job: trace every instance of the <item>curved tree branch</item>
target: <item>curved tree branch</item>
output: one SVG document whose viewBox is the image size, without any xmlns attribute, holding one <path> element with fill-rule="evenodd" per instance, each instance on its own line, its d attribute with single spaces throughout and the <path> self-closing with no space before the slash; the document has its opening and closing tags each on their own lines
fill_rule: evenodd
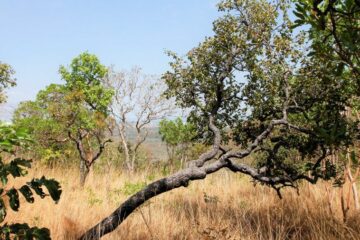
<svg viewBox="0 0 360 240">
<path fill-rule="evenodd" d="M 212 117 L 210 123 L 210 127 L 214 132 L 215 136 L 213 149 L 205 154 L 201 155 L 199 159 L 195 161 L 195 164 L 168 177 L 163 178 L 148 185 L 145 188 L 133 195 L 127 200 L 109 216 L 104 219 L 86 232 L 81 236 L 80 240 L 90 240 L 99 239 L 106 234 L 112 232 L 118 226 L 137 208 L 150 199 L 163 193 L 182 186 L 187 187 L 190 181 L 193 180 L 203 179 L 208 175 L 226 167 L 235 172 L 241 172 L 256 178 L 257 180 L 268 183 L 286 182 L 286 179 L 276 178 L 270 178 L 265 176 L 261 176 L 255 169 L 245 165 L 237 165 L 232 162 L 230 158 L 243 158 L 247 156 L 269 135 L 276 125 L 286 125 L 288 121 L 282 120 L 284 119 L 271 121 L 267 129 L 258 136 L 246 150 L 239 152 L 231 152 L 223 153 L 219 159 L 206 165 L 205 163 L 213 159 L 217 154 L 220 148 L 221 136 L 219 129 L 215 125 Z"/>
<path fill-rule="evenodd" d="M 215 120 L 213 115 L 210 115 L 209 120 L 209 126 L 210 130 L 214 133 L 214 141 L 212 150 L 209 151 L 202 154 L 197 160 L 190 162 L 190 166 L 194 164 L 198 167 L 202 167 L 206 162 L 214 158 L 217 154 L 219 152 L 220 146 L 222 139 L 220 130 L 217 128 L 214 122 Z"/>
</svg>

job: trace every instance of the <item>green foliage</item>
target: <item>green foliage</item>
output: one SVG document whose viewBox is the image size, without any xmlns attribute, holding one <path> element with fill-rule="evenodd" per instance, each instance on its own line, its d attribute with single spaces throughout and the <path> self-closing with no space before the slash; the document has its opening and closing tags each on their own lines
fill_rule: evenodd
<svg viewBox="0 0 360 240">
<path fill-rule="evenodd" d="M 13 122 L 16 128 L 22 129 L 27 129 L 32 139 L 35 140 L 31 147 L 31 155 L 40 162 L 49 166 L 53 166 L 65 163 L 69 164 L 69 159 L 73 159 L 76 158 L 75 149 L 68 139 L 67 130 L 67 122 L 71 122 L 71 117 L 67 114 L 75 109 L 71 104 L 69 105 L 65 100 L 66 90 L 62 85 L 52 84 L 45 89 L 39 92 L 35 101 L 28 101 L 20 103 L 13 116 Z"/>
<path fill-rule="evenodd" d="M 70 162 L 68 161 L 80 157 L 85 161 L 89 152 L 94 152 L 99 149 L 99 145 L 105 137 L 105 133 L 111 123 L 111 119 L 108 116 L 108 110 L 113 94 L 113 90 L 105 87 L 102 83 L 107 73 L 106 67 L 102 65 L 96 56 L 88 53 L 82 53 L 71 62 L 69 68 L 61 66 L 59 71 L 66 84 L 51 84 L 38 93 L 35 101 L 29 101 L 21 103 L 14 113 L 13 121 L 17 127 L 29 129 L 29 132 L 36 143 L 32 149 L 36 158 L 49 166 L 59 165 Z"/>
<path fill-rule="evenodd" d="M 50 233 L 49 229 L 45 228 L 30 227 L 28 224 L 21 224 L 18 223 L 14 224 L 10 224 L 12 225 L 5 224 L 1 229 L 0 236 L 4 239 L 8 240 L 13 239 L 21 239 L 30 240 L 34 239 L 45 240 L 50 240 Z"/>
<path fill-rule="evenodd" d="M 81 54 L 77 57 L 73 59 L 68 70 L 63 66 L 61 66 L 59 71 L 61 75 L 63 80 L 67 83 L 65 84 L 68 89 L 76 94 L 75 98 L 84 100 L 91 108 L 102 113 L 107 113 L 109 105 L 112 99 L 114 93 L 112 89 L 106 89 L 102 84 L 102 82 L 107 73 L 107 68 L 99 62 L 99 59 L 94 55 L 86 52 Z"/>
<path fill-rule="evenodd" d="M 95 193 L 91 188 L 87 188 L 86 191 L 88 194 L 88 204 L 91 206 L 98 205 L 102 203 L 102 200 L 98 198 L 98 197 Z"/>
<path fill-rule="evenodd" d="M 182 58 L 173 53 L 169 53 L 173 60 L 170 64 L 171 69 L 162 76 L 168 86 L 166 97 L 174 97 L 179 105 L 190 110 L 189 121 L 194 124 L 198 132 L 205 139 L 212 139 L 214 135 L 209 128 L 209 120 L 214 118 L 214 123 L 221 131 L 224 140 L 229 140 L 240 148 L 245 147 L 254 142 L 259 135 L 264 132 L 273 119 L 286 119 L 291 125 L 274 128 L 268 139 L 259 143 L 257 154 L 259 168 L 265 169 L 263 174 L 270 176 L 298 176 L 307 174 L 303 165 L 310 161 L 314 164 L 310 171 L 318 178 L 328 179 L 335 176 L 339 171 L 335 171 L 334 167 L 328 164 L 318 173 L 319 166 L 314 162 L 324 160 L 321 155 L 354 145 L 358 132 L 358 123 L 343 113 L 358 100 L 359 80 L 358 68 L 359 50 L 359 33 L 358 2 L 349 0 L 340 1 L 296 0 L 295 10 L 296 22 L 292 22 L 290 17 L 292 10 L 289 1 L 283 0 L 274 2 L 259 0 L 254 1 L 242 0 L 223 0 L 217 6 L 225 14 L 213 23 L 214 35 L 206 39 Z M 309 32 L 293 30 L 295 26 L 308 22 L 312 26 Z M 325 28 L 321 27 L 321 21 L 325 21 Z"/>
<path fill-rule="evenodd" d="M 145 187 L 147 185 L 146 182 L 140 182 L 134 183 L 128 182 L 126 181 L 122 189 L 121 188 L 122 193 L 126 195 L 127 196 L 133 195 L 135 193 L 139 191 Z"/>
<path fill-rule="evenodd" d="M 294 0 L 295 4 L 295 9 L 294 14 L 297 18 L 295 21 L 294 27 L 302 26 L 306 25 L 310 27 L 308 31 L 312 50 L 310 55 L 328 62 L 331 62 L 337 66 L 332 69 L 333 75 L 346 75 L 351 74 L 355 75 L 353 80 L 357 90 L 359 90 L 360 60 L 360 33 L 359 29 L 360 25 L 360 3 L 356 0 L 344 0 L 340 1 L 324 0 Z"/>
<path fill-rule="evenodd" d="M 324 66 L 321 73 L 326 85 L 329 89 L 333 86 L 337 87 L 333 89 L 332 98 L 328 101 L 341 101 L 344 103 L 343 112 L 347 119 L 338 118 L 337 122 L 323 121 L 329 126 L 317 129 L 318 135 L 323 139 L 326 144 L 330 144 L 337 145 L 339 149 L 338 154 L 343 157 L 343 162 L 350 166 L 357 167 L 358 163 L 353 150 L 351 152 L 348 160 L 346 151 L 356 148 L 358 138 L 353 135 L 358 132 L 358 123 L 352 119 L 356 118 L 359 120 L 357 115 L 359 110 L 360 70 L 360 2 L 356 0 L 328 1 L 330 0 L 295 0 L 295 7 L 294 14 L 296 17 L 293 27 L 305 26 L 309 41 L 310 50 L 308 56 L 312 61 L 317 63 L 317 66 Z M 337 179 L 337 185 L 341 184 L 342 179 Z M 335 111 L 328 108 L 329 115 Z M 334 116 L 327 116 L 328 120 L 334 118 Z M 341 149 L 344 144 L 347 147 Z M 344 109 L 348 112 L 346 115 Z"/>
<path fill-rule="evenodd" d="M 193 124 L 189 123 L 184 123 L 179 117 L 174 120 L 170 120 L 164 119 L 159 123 L 159 132 L 163 140 L 166 144 L 170 162 L 173 165 L 174 158 L 180 158 L 183 160 L 189 155 L 190 145 L 192 145 L 195 139 L 198 134 Z"/>
<path fill-rule="evenodd" d="M 20 195 L 29 203 L 34 203 L 34 194 L 35 194 L 42 198 L 43 198 L 49 195 L 55 202 L 59 201 L 61 193 L 61 188 L 58 182 L 53 179 L 46 179 L 44 176 L 39 179 L 33 179 L 29 182 L 19 188 L 9 187 L 8 186 L 9 175 L 13 178 L 24 177 L 27 173 L 27 169 L 31 168 L 31 161 L 26 159 L 16 158 L 13 159 L 8 162 L 4 162 L 0 156 L 0 178 L 3 186 L 0 189 L 0 223 L 5 221 L 8 209 L 9 208 L 16 212 L 20 207 Z M 3 239 L 50 239 L 50 233 L 48 229 L 44 228 L 30 227 L 26 224 L 18 224 L 20 223 L 9 224 L 5 223 L 0 228 L 0 238 Z M 16 129 L 9 125 L 0 124 L 0 152 L 3 154 L 15 154 L 15 149 L 27 145 L 30 141 L 29 137 L 24 129 Z M 7 200 L 9 204 L 4 204 Z M 44 191 L 46 189 L 48 193 Z"/>
<path fill-rule="evenodd" d="M 192 141 L 196 136 L 196 130 L 193 125 L 189 123 L 184 123 L 179 117 L 174 120 L 170 120 L 164 119 L 159 123 L 159 132 L 161 136 L 163 141 L 170 145 L 175 146 L 183 143 L 187 143 Z"/>
<path fill-rule="evenodd" d="M 5 63 L 2 63 L 0 60 L 0 103 L 2 103 L 6 101 L 6 96 L 4 92 L 6 88 L 12 87 L 16 85 L 16 80 L 17 79 L 13 78 L 14 73 L 15 73 L 11 66 Z"/>
</svg>

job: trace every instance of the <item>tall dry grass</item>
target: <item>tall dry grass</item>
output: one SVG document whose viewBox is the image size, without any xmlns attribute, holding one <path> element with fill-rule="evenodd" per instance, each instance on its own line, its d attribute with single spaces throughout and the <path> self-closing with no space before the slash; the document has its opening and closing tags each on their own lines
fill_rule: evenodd
<svg viewBox="0 0 360 240">
<path fill-rule="evenodd" d="M 131 215 L 116 231 L 107 235 L 104 239 L 241 239 L 249 240 L 320 239 L 326 240 L 339 239 L 360 239 L 360 214 L 353 211 L 347 221 L 343 224 L 337 188 L 326 191 L 328 184 L 322 183 L 316 186 L 302 185 L 300 191 L 300 196 L 293 190 L 288 189 L 283 192 L 283 200 L 279 199 L 273 190 L 267 187 L 258 185 L 254 186 L 247 178 L 225 171 L 221 171 L 202 181 L 192 182 L 188 188 L 177 189 L 154 198 Z M 76 170 L 55 170 L 35 169 L 29 174 L 29 178 L 44 175 L 60 180 L 63 190 L 61 201 L 56 205 L 50 199 L 38 200 L 33 204 L 22 204 L 18 213 L 12 213 L 8 215 L 7 222 L 27 222 L 32 225 L 42 226 L 51 229 L 52 239 L 75 239 L 85 230 L 93 225 L 113 211 L 117 206 L 127 198 L 126 193 L 133 191 L 138 187 L 129 183 L 136 183 L 149 182 L 149 177 L 145 174 L 130 177 L 114 171 L 106 174 L 97 174 L 91 173 L 84 188 L 80 189 L 78 185 L 78 174 Z M 329 208 L 329 195 L 334 195 Z M 15 186 L 21 182 L 14 182 Z"/>
</svg>

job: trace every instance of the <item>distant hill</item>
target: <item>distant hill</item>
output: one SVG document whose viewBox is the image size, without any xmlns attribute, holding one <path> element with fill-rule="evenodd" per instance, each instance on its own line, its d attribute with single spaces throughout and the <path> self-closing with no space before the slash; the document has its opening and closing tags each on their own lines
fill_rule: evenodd
<svg viewBox="0 0 360 240">
<path fill-rule="evenodd" d="M 162 142 L 161 137 L 159 133 L 159 127 L 155 126 L 152 126 L 148 128 L 149 133 L 148 136 L 142 146 L 147 151 L 152 155 L 152 160 L 163 160 L 167 159 L 167 157 L 166 146 L 164 142 Z M 135 141 L 136 135 L 136 130 L 132 128 L 126 128 L 126 133 L 130 141 L 130 142 Z M 119 137 L 118 133 L 115 130 L 114 135 L 115 138 Z"/>
</svg>

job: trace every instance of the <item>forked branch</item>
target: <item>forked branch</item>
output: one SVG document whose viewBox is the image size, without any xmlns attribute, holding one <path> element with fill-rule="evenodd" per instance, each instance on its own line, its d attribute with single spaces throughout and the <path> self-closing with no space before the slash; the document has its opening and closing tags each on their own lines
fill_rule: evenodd
<svg viewBox="0 0 360 240">
<path fill-rule="evenodd" d="M 81 236 L 80 240 L 90 240 L 99 239 L 106 234 L 111 232 L 117 228 L 132 212 L 148 200 L 163 193 L 182 186 L 187 187 L 190 181 L 201 179 L 204 179 L 207 175 L 215 172 L 223 168 L 227 168 L 235 172 L 240 172 L 249 175 L 259 181 L 270 184 L 277 184 L 291 182 L 291 178 L 290 180 L 283 177 L 274 177 L 272 178 L 264 176 L 255 169 L 244 164 L 236 165 L 231 159 L 233 158 L 240 159 L 249 155 L 262 141 L 268 137 L 276 125 L 287 125 L 287 121 L 283 119 L 271 121 L 268 127 L 250 144 L 248 148 L 243 151 L 234 152 L 230 151 L 223 153 L 217 160 L 210 162 L 210 160 L 214 160 L 220 150 L 221 136 L 212 118 L 210 122 L 210 129 L 214 131 L 215 136 L 213 149 L 202 155 L 201 155 L 199 159 L 194 161 L 197 164 L 193 164 L 187 168 L 179 171 L 172 175 L 156 181 L 148 185 L 143 189 L 130 197 L 123 203 L 111 214 L 86 232 Z"/>
</svg>

